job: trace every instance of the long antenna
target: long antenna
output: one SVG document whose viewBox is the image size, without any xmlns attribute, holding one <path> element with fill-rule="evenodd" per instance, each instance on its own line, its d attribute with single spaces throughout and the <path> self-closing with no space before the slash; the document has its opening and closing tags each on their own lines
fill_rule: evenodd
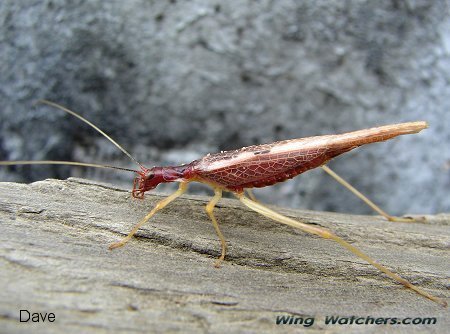
<svg viewBox="0 0 450 334">
<path fill-rule="evenodd" d="M 79 119 L 93 128 L 105 137 L 133 161 L 137 164 L 143 169 L 145 169 L 145 167 L 140 163 L 129 153 L 115 141 L 108 135 L 103 131 L 95 125 L 80 115 L 56 103 L 43 99 L 42 100 L 38 100 L 37 103 L 40 103 L 48 105 L 54 107 L 72 115 L 73 116 Z M 95 166 L 90 166 L 93 167 Z"/>
<path fill-rule="evenodd" d="M 107 165 L 88 163 L 77 162 L 69 161 L 60 161 L 48 160 L 30 161 L 25 160 L 21 161 L 0 161 L 0 165 L 8 166 L 13 165 L 45 165 L 43 164 L 50 165 L 70 165 L 87 167 L 102 168 L 112 169 L 119 170 L 127 171 L 136 173 L 140 173 L 138 171 L 131 169 L 113 166 Z"/>
</svg>

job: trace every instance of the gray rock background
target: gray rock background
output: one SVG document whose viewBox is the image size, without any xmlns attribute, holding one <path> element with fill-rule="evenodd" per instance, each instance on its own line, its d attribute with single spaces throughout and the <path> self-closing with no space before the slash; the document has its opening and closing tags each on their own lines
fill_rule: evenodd
<svg viewBox="0 0 450 334">
<path fill-rule="evenodd" d="M 73 160 L 133 166 L 122 154 L 94 131 L 63 113 L 45 106 L 32 106 L 37 99 L 46 98 L 81 113 L 117 140 L 139 160 L 149 165 L 177 164 L 193 160 L 207 153 L 282 139 L 341 132 L 396 122 L 426 120 L 431 127 L 420 134 L 362 148 L 334 161 L 330 166 L 392 214 L 450 212 L 450 182 L 450 114 L 450 37 L 449 6 L 447 1 L 156 1 L 56 1 L 0 1 L 0 160 L 33 159 Z M 286 183 L 255 192 L 262 201 L 293 207 L 359 213 L 372 213 L 359 200 L 319 170 L 310 172 Z M 49 177 L 64 178 L 71 175 L 103 180 L 130 187 L 132 176 L 121 173 L 65 167 L 1 167 L 1 180 L 32 181 Z M 193 187 L 193 192 L 207 192 L 205 187 Z"/>
</svg>

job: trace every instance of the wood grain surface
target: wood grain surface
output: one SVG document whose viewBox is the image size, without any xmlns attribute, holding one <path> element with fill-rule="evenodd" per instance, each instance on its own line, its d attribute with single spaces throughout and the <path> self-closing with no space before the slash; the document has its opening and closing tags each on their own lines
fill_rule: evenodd
<svg viewBox="0 0 450 334">
<path fill-rule="evenodd" d="M 188 195 L 177 200 L 155 216 L 125 247 L 112 251 L 107 250 L 108 245 L 125 235 L 138 220 L 145 215 L 162 195 L 148 194 L 144 200 L 133 200 L 127 191 L 85 180 L 72 178 L 67 180 L 47 180 L 30 184 L 0 183 L 0 332 L 17 333 L 154 333 L 173 332 L 196 333 L 243 332 L 251 333 L 285 332 L 340 332 L 353 333 L 382 331 L 409 333 L 413 331 L 442 332 L 449 328 L 448 310 L 404 288 L 335 243 L 288 228 L 266 219 L 242 206 L 237 200 L 225 199 L 220 201 L 215 212 L 229 246 L 229 252 L 221 268 L 215 269 L 213 264 L 220 251 L 219 242 L 204 210 L 208 198 Z M 390 223 L 378 217 L 276 209 L 300 221 L 329 228 L 399 274 L 433 294 L 444 298 L 448 296 L 449 274 L 450 214 L 427 216 L 429 223 Z M 331 315 L 373 317 L 437 317 L 435 325 L 363 325 L 325 325 L 325 317 Z M 26 309 L 32 312 L 53 312 L 56 316 L 55 323 L 19 323 L 19 309 Z M 308 328 L 298 325 L 275 325 L 275 319 L 281 315 L 316 318 L 314 324 Z"/>
</svg>

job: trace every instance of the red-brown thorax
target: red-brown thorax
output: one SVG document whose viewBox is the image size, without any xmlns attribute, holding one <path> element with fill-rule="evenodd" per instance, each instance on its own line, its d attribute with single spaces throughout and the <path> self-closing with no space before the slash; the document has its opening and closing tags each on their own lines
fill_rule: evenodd
<svg viewBox="0 0 450 334">
<path fill-rule="evenodd" d="M 173 166 L 159 167 L 155 167 L 148 169 L 144 167 L 141 167 L 141 171 L 136 173 L 138 174 L 135 178 L 133 184 L 132 197 L 143 199 L 145 192 L 153 189 L 161 183 L 165 183 L 186 180 L 192 177 L 192 171 L 191 164 L 188 165 Z"/>
</svg>

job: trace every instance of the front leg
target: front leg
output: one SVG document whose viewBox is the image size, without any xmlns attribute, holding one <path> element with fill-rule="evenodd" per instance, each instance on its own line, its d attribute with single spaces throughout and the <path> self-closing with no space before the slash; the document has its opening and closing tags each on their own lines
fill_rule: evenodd
<svg viewBox="0 0 450 334">
<path fill-rule="evenodd" d="M 137 224 L 136 224 L 128 235 L 118 242 L 111 244 L 109 247 L 110 250 L 121 247 L 132 238 L 132 237 L 139 229 L 141 227 L 158 211 L 162 209 L 166 206 L 171 202 L 180 196 L 187 190 L 188 182 L 181 182 L 177 191 L 164 199 L 158 202 L 154 208 Z"/>
</svg>

